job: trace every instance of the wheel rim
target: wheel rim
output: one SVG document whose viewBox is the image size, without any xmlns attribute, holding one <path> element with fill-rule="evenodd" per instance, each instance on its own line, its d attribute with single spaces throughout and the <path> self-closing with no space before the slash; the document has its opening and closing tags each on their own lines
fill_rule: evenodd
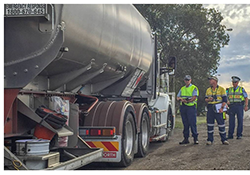
<svg viewBox="0 0 250 175">
<path fill-rule="evenodd" d="M 146 118 L 144 116 L 147 114 L 144 114 L 143 117 L 143 119 L 141 125 L 142 127 L 141 128 L 142 140 L 142 144 L 143 148 L 146 148 L 148 144 L 148 126 Z"/>
<path fill-rule="evenodd" d="M 126 129 L 125 127 L 126 131 L 125 146 L 126 146 L 125 151 L 127 155 L 130 155 L 132 153 L 133 147 L 133 140 L 134 136 L 133 131 L 133 127 L 131 121 L 127 121 L 126 124 Z"/>
</svg>

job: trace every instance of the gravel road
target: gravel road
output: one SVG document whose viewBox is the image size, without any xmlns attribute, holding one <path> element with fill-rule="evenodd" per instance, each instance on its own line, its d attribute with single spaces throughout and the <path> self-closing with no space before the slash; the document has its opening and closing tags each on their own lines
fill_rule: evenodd
<svg viewBox="0 0 250 175">
<path fill-rule="evenodd" d="M 109 167 L 108 164 L 103 163 L 101 164 L 93 164 L 81 169 L 106 170 L 250 170 L 250 111 L 245 113 L 244 120 L 243 138 L 239 140 L 235 139 L 229 140 L 230 145 L 222 145 L 220 139 L 219 133 L 217 124 L 215 127 L 214 142 L 212 145 L 206 145 L 207 133 L 207 128 L 206 124 L 198 125 L 199 141 L 199 145 L 194 145 L 192 137 L 190 140 L 190 144 L 184 145 L 179 145 L 179 141 L 182 141 L 182 129 L 175 128 L 173 136 L 172 135 L 167 142 L 163 142 L 151 143 L 149 152 L 147 156 L 143 158 L 135 158 L 133 163 L 129 167 L 125 168 L 121 168 Z M 228 120 L 226 120 L 226 131 L 228 131 Z"/>
<path fill-rule="evenodd" d="M 245 113 L 244 121 L 243 138 L 239 140 L 235 139 L 229 140 L 230 145 L 222 145 L 220 139 L 218 128 L 219 127 L 215 126 L 214 141 L 213 145 L 206 145 L 207 133 L 206 124 L 198 125 L 199 139 L 199 145 L 194 145 L 192 139 L 190 139 L 191 143 L 186 145 L 181 145 L 177 144 L 182 140 L 182 129 L 175 129 L 174 134 L 167 142 L 163 143 L 152 143 L 150 146 L 150 152 L 145 158 L 139 159 L 135 159 L 132 165 L 124 169 L 127 170 L 250 170 L 250 110 Z M 226 129 L 228 132 L 228 120 L 226 120 Z"/>
</svg>

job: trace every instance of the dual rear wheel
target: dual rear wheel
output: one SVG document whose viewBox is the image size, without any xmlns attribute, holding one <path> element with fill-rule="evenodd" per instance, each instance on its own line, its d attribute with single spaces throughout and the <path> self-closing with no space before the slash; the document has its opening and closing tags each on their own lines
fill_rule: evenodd
<svg viewBox="0 0 250 175">
<path fill-rule="evenodd" d="M 125 115 L 123 125 L 122 139 L 121 152 L 121 160 L 118 164 L 119 166 L 123 166 L 124 167 L 128 166 L 133 162 L 134 156 L 135 145 L 136 135 L 136 130 L 135 123 L 133 115 L 133 111 L 129 108 L 128 108 L 125 113 Z"/>
<path fill-rule="evenodd" d="M 134 112 L 129 109 L 127 109 L 125 113 L 124 121 L 123 124 L 122 145 L 122 149 L 121 162 L 118 164 L 125 167 L 130 165 L 133 162 L 135 149 L 136 143 L 135 145 L 136 139 L 136 127 L 134 118 L 132 114 Z M 136 156 L 140 157 L 144 157 L 147 153 L 149 148 L 149 116 L 147 108 L 144 108 L 144 109 L 141 116 L 140 131 L 138 135 L 138 150 Z"/>
<path fill-rule="evenodd" d="M 130 165 L 133 161 L 135 154 L 136 150 L 136 146 L 138 145 L 137 154 L 135 155 L 139 157 L 143 157 L 147 154 L 149 147 L 149 113 L 147 108 L 145 104 L 136 104 L 136 110 L 130 102 L 126 101 L 111 101 L 107 102 L 99 102 L 91 111 L 84 121 L 85 126 L 116 126 L 116 135 L 121 135 L 121 161 L 118 163 L 112 163 L 112 165 L 125 167 Z M 136 116 L 137 112 L 140 116 Z M 137 126 L 141 126 L 138 129 Z M 136 138 L 138 133 L 138 139 Z"/>
</svg>

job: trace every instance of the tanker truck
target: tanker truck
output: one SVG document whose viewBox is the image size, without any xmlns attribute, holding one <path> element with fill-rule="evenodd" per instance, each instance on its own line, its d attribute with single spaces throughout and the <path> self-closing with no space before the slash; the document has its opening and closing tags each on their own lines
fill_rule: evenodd
<svg viewBox="0 0 250 175">
<path fill-rule="evenodd" d="M 76 169 L 93 162 L 108 162 L 112 164 L 125 167 L 130 165 L 136 157 L 145 157 L 149 149 L 150 142 L 161 141 L 166 141 L 173 131 L 175 123 L 175 93 L 167 90 L 169 86 L 168 79 L 174 73 L 176 66 L 176 57 L 169 58 L 169 64 L 161 67 L 157 42 L 157 35 L 153 33 L 148 23 L 133 5 L 92 4 L 4 4 L 4 165 L 5 169 Z"/>
</svg>

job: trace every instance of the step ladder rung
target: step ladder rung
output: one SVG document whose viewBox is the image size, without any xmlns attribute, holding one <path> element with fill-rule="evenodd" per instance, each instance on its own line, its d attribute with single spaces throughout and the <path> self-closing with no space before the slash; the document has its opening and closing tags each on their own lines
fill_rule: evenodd
<svg viewBox="0 0 250 175">
<path fill-rule="evenodd" d="M 153 125 L 153 128 L 159 128 L 163 127 L 167 125 L 167 123 L 163 123 L 158 125 Z"/>
<path fill-rule="evenodd" d="M 161 139 L 162 139 L 162 138 L 167 136 L 167 134 L 163 134 L 163 135 L 151 138 L 153 142 L 154 141 L 157 141 Z"/>
</svg>

